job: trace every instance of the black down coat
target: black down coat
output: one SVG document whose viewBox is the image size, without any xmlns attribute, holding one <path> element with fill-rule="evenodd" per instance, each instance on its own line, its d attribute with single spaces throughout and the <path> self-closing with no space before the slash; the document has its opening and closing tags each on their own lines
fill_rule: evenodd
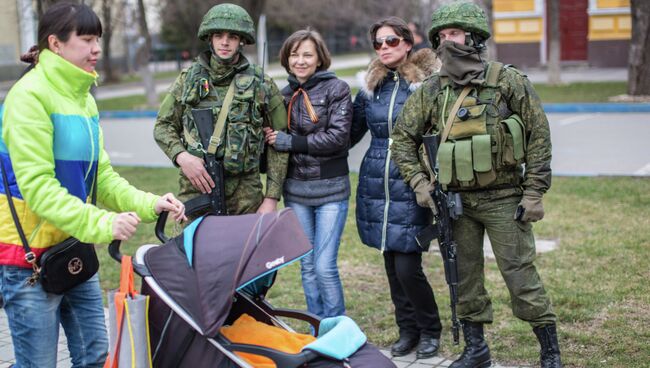
<svg viewBox="0 0 650 368">
<path fill-rule="evenodd" d="M 365 88 L 356 95 L 353 107 L 353 122 L 351 134 L 352 143 L 356 144 L 369 129 L 372 136 L 371 144 L 362 161 L 356 198 L 356 218 L 359 235 L 364 244 L 382 250 L 408 253 L 421 251 L 415 240 L 415 235 L 431 221 L 430 211 L 417 205 L 415 194 L 401 176 L 397 167 L 390 158 L 389 139 L 393 127 L 405 102 L 412 92 L 435 70 L 439 69 L 439 64 L 433 52 L 429 49 L 424 49 L 411 54 L 407 61 L 394 70 L 390 70 L 377 60 L 370 63 L 365 80 Z"/>
<path fill-rule="evenodd" d="M 332 178 L 348 174 L 347 156 L 350 144 L 351 106 L 350 88 L 345 82 L 337 78 L 333 72 L 319 71 L 301 86 L 294 76 L 289 77 L 289 84 L 281 92 L 285 99 L 285 105 L 288 105 L 294 93 L 298 88 L 302 88 L 308 95 L 311 103 L 319 119 L 316 125 L 312 122 L 305 106 L 302 93 L 294 101 L 290 113 L 291 117 L 289 130 L 292 135 L 292 149 L 287 177 L 302 180 L 310 180 Z"/>
</svg>

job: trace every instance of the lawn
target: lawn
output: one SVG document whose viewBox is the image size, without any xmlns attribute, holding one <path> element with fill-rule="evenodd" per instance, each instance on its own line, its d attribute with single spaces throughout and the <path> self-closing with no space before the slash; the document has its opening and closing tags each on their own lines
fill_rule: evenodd
<svg viewBox="0 0 650 368">
<path fill-rule="evenodd" d="M 607 102 L 609 97 L 624 94 L 626 93 L 627 82 L 584 82 L 582 83 L 573 83 L 557 86 L 552 86 L 544 84 L 535 84 L 535 87 L 540 97 L 544 103 L 592 102 Z M 141 110 L 145 104 L 145 95 L 137 95 L 133 96 L 99 100 L 97 100 L 99 111 L 114 110 Z M 346 76 L 354 76 L 359 69 L 354 68 L 339 70 L 335 71 L 339 77 Z M 352 90 L 354 96 L 359 90 L 355 86 Z M 163 95 L 158 97 L 162 101 Z"/>
<path fill-rule="evenodd" d="M 546 218 L 535 226 L 536 237 L 557 240 L 560 248 L 552 252 L 539 255 L 536 263 L 559 319 L 559 333 L 563 359 L 567 366 L 590 367 L 640 367 L 650 362 L 650 253 L 650 178 L 603 177 L 587 178 L 560 177 L 554 179 L 553 187 L 545 198 Z M 388 346 L 397 336 L 387 283 L 380 253 L 361 244 L 358 237 L 354 218 L 355 202 L 351 197 L 350 209 L 340 251 L 339 264 L 344 286 L 348 314 L 359 323 L 371 341 L 381 346 Z M 528 324 L 515 319 L 510 311 L 508 294 L 494 261 L 486 261 L 486 285 L 492 296 L 496 322 L 485 330 L 495 360 L 506 365 L 518 364 L 535 365 L 538 358 L 538 345 Z M 444 324 L 442 355 L 447 356 L 460 353 L 461 349 L 451 344 L 449 301 L 440 257 L 435 249 L 424 257 L 426 273 L 434 289 Z M 274 305 L 305 309 L 297 264 L 281 270 L 269 298 Z M 159 193 L 176 190 L 177 171 L 172 169 L 118 168 L 119 172 L 137 186 Z M 104 251 L 100 251 L 102 284 L 104 288 L 114 288 L 118 285 L 119 269 Z M 153 225 L 141 226 L 135 237 L 124 246 L 124 252 L 131 254 L 138 245 L 154 242 Z M 352 173 L 353 194 L 356 190 L 357 175 Z"/>
</svg>

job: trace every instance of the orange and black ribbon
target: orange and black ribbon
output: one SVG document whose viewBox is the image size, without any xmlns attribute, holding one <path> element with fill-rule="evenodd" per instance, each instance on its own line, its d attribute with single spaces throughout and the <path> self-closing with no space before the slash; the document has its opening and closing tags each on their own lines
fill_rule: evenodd
<svg viewBox="0 0 650 368">
<path fill-rule="evenodd" d="M 319 119 L 311 103 L 308 95 L 306 91 L 299 87 L 294 93 L 291 98 L 288 107 L 288 128 L 290 129 L 292 110 L 292 105 L 295 100 L 301 92 L 303 95 L 304 103 L 311 120 L 314 124 L 318 123 Z"/>
</svg>

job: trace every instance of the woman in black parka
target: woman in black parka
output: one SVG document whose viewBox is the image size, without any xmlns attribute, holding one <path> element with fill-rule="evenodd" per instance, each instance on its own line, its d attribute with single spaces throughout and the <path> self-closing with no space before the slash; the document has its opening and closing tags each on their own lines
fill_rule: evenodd
<svg viewBox="0 0 650 368">
<path fill-rule="evenodd" d="M 369 129 L 372 135 L 371 143 L 361 165 L 356 201 L 356 217 L 359 234 L 363 243 L 382 251 L 394 306 L 396 322 L 399 329 L 399 339 L 391 348 L 392 356 L 404 356 L 417 347 L 417 358 L 429 358 L 437 353 L 442 328 L 433 292 L 422 270 L 420 249 L 415 240 L 416 234 L 432 221 L 428 210 L 418 206 L 414 193 L 401 176 L 390 156 L 390 137 L 393 126 L 408 96 L 435 70 L 439 68 L 439 63 L 431 49 L 423 49 L 412 53 L 413 37 L 406 23 L 398 17 L 390 17 L 373 24 L 370 30 L 370 37 L 378 57 L 369 64 L 364 87 L 357 95 L 353 107 L 352 143 L 356 144 Z"/>
<path fill-rule="evenodd" d="M 349 172 L 347 159 L 350 142 L 350 131 L 352 115 L 352 104 L 349 86 L 332 72 L 327 70 L 331 62 L 330 55 L 322 38 L 315 30 L 307 29 L 295 32 L 284 43 L 280 52 L 281 63 L 289 73 L 288 84 L 282 91 L 288 114 L 288 133 L 265 128 L 266 140 L 278 151 L 290 151 L 289 165 L 283 191 L 284 204 L 294 210 L 305 232 L 313 245 L 314 251 L 301 260 L 301 275 L 308 310 L 322 318 L 345 315 L 344 295 L 337 264 L 338 251 L 347 216 L 350 191 Z"/>
</svg>

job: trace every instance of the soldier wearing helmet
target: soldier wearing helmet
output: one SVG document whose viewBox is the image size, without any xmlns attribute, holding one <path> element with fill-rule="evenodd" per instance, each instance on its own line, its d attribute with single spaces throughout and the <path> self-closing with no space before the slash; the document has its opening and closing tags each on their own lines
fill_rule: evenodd
<svg viewBox="0 0 650 368">
<path fill-rule="evenodd" d="M 262 155 L 265 149 L 263 127 L 271 127 L 275 130 L 285 130 L 287 126 L 287 116 L 282 97 L 275 83 L 265 75 L 260 67 L 249 62 L 242 52 L 243 45 L 255 43 L 254 24 L 249 14 L 241 7 L 231 4 L 221 4 L 213 7 L 205 14 L 198 32 L 198 38 L 206 42 L 209 49 L 199 55 L 191 66 L 181 72 L 161 104 L 154 130 L 154 136 L 159 146 L 180 170 L 180 183 L 179 199 L 186 201 L 211 192 L 218 185 L 205 168 L 204 154 L 211 151 L 223 167 L 224 177 L 221 189 L 225 192 L 226 213 L 232 215 L 257 212 L 264 213 L 275 210 L 281 194 L 288 163 L 288 153 L 278 152 L 272 147 L 266 147 L 266 189 L 264 193 L 260 177 Z M 201 143 L 193 110 L 211 109 L 213 125 L 217 125 L 223 105 L 229 105 L 223 115 L 225 119 L 221 132 L 213 134 L 214 147 L 204 147 Z"/>
<path fill-rule="evenodd" d="M 535 247 L 532 224 L 545 216 L 541 198 L 551 185 L 551 146 L 549 125 L 540 100 L 526 76 L 515 68 L 484 59 L 485 43 L 490 33 L 485 14 L 477 5 L 467 2 L 453 2 L 433 12 L 429 38 L 442 62 L 441 70 L 430 77 L 407 100 L 393 132 L 392 154 L 405 180 L 414 189 L 419 206 L 435 208 L 430 192 L 434 182 L 448 192 L 459 192 L 462 200 L 463 214 L 453 221 L 453 236 L 457 246 L 459 285 L 458 315 L 461 320 L 465 344 L 464 352 L 450 367 L 488 367 L 491 363 L 489 348 L 484 338 L 483 325 L 493 321 L 491 300 L 484 286 L 483 238 L 485 232 L 490 239 L 499 268 L 510 293 L 512 310 L 515 316 L 530 324 L 541 345 L 541 366 L 546 367 L 562 367 L 556 329 L 556 316 L 534 265 Z M 439 144 L 437 153 L 436 172 L 427 168 L 421 150 L 423 135 L 437 135 Z"/>
</svg>

